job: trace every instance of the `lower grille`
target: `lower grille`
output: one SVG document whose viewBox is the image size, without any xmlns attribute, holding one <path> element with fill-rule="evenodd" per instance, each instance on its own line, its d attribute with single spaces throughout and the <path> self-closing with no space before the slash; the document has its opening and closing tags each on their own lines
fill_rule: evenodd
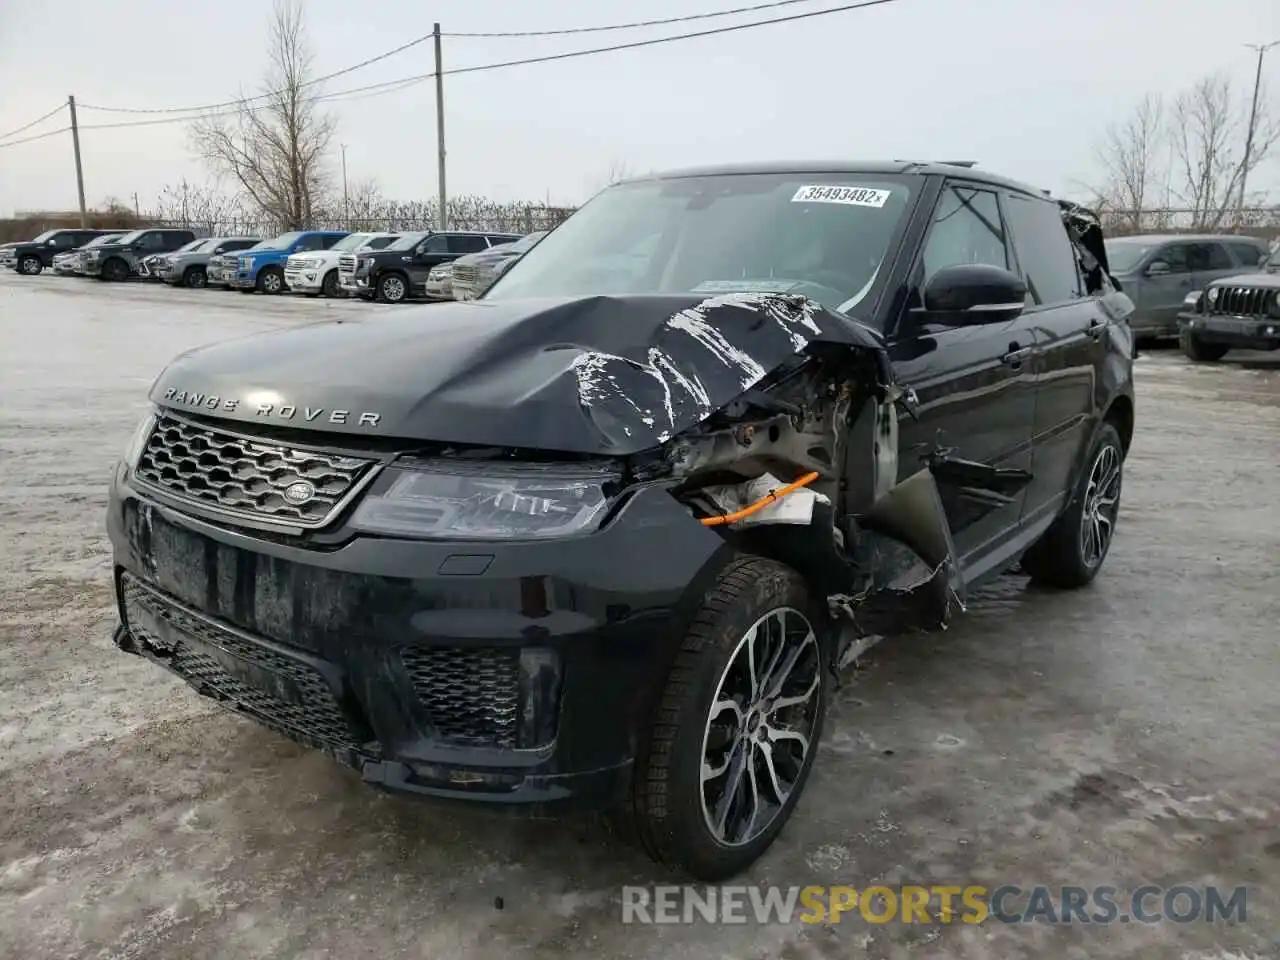
<svg viewBox="0 0 1280 960">
<path fill-rule="evenodd" d="M 295 449 L 226 432 L 166 415 L 160 415 L 135 468 L 136 479 L 178 498 L 247 519 L 271 521 L 310 529 L 324 525 L 371 474 L 375 464 L 371 460 L 339 456 L 312 450 Z"/>
<path fill-rule="evenodd" d="M 121 581 L 126 626 L 136 639 L 169 656 L 172 669 L 202 691 L 230 701 L 264 725 L 303 742 L 339 749 L 359 749 L 359 742 L 325 679 L 309 666 L 249 640 L 209 620 L 196 616 L 126 574 Z M 296 703 L 247 684 L 229 672 L 218 659 L 201 649 L 201 643 L 284 679 L 298 693 Z M 163 635 L 146 627 L 148 619 L 161 619 L 172 628 Z"/>
<path fill-rule="evenodd" d="M 424 647 L 401 650 L 402 662 L 438 736 L 443 740 L 457 744 L 512 749 L 517 747 L 520 722 L 520 656 L 517 650 L 484 648 Z"/>
</svg>

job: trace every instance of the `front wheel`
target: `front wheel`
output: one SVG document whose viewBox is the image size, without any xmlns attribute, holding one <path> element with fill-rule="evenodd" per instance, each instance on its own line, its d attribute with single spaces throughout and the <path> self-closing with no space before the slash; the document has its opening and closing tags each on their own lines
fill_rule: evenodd
<svg viewBox="0 0 1280 960">
<path fill-rule="evenodd" d="M 40 274 L 43 269 L 43 263 L 38 256 L 27 256 L 22 258 L 19 265 L 19 272 L 25 275 L 32 276 Z"/>
<path fill-rule="evenodd" d="M 772 845 L 796 806 L 814 761 L 823 718 L 828 678 L 824 640 L 815 625 L 821 623 L 804 580 L 795 570 L 767 558 L 747 557 L 732 562 L 707 593 L 667 677 L 636 772 L 627 814 L 636 835 L 653 859 L 708 883 L 724 879 L 745 870 Z"/>
<path fill-rule="evenodd" d="M 331 298 L 335 298 L 340 295 L 338 270 L 334 269 L 329 271 L 323 278 L 321 288 L 321 293 L 326 297 Z"/>
<path fill-rule="evenodd" d="M 122 260 L 118 258 L 108 259 L 103 265 L 101 272 L 101 277 L 107 281 L 118 282 L 124 281 L 129 278 L 130 272 L 128 265 Z"/>
<path fill-rule="evenodd" d="M 1230 349 L 1228 345 L 1208 343 L 1198 338 L 1189 330 L 1184 330 L 1179 334 L 1180 344 L 1185 356 L 1194 362 L 1215 362 L 1221 359 Z"/>
<path fill-rule="evenodd" d="M 263 293 L 272 295 L 279 294 L 286 288 L 283 274 L 280 270 L 273 268 L 266 268 L 259 273 L 256 283 L 256 288 Z"/>
<path fill-rule="evenodd" d="M 384 302 L 391 303 L 403 302 L 408 297 L 408 284 L 400 274 L 385 274 L 377 282 L 377 297 Z"/>
<path fill-rule="evenodd" d="M 1113 424 L 1105 421 L 1098 430 L 1073 497 L 1066 510 L 1023 557 L 1022 567 L 1035 583 L 1067 589 L 1082 587 L 1091 582 L 1101 569 L 1111 545 L 1118 516 L 1123 474 L 1124 452 L 1119 434 Z"/>
<path fill-rule="evenodd" d="M 188 287 L 193 288 L 204 288 L 207 284 L 207 275 L 205 269 L 200 267 L 190 267 L 183 273 L 183 284 Z"/>
</svg>

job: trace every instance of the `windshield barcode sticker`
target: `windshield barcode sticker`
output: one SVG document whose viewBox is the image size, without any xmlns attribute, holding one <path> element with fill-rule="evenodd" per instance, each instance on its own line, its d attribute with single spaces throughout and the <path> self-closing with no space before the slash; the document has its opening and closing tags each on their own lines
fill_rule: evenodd
<svg viewBox="0 0 1280 960">
<path fill-rule="evenodd" d="M 833 203 L 883 208 L 890 196 L 892 191 L 885 189 L 832 185 L 806 185 L 799 188 L 790 202 L 812 202 Z"/>
</svg>

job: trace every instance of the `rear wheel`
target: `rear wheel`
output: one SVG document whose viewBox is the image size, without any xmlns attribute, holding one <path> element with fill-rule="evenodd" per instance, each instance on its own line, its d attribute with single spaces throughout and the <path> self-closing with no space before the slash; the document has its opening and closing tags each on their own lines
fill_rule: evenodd
<svg viewBox="0 0 1280 960">
<path fill-rule="evenodd" d="M 1180 345 L 1185 355 L 1194 362 L 1215 362 L 1221 359 L 1230 349 L 1227 345 L 1208 343 L 1198 338 L 1189 330 L 1183 330 L 1180 334 Z"/>
<path fill-rule="evenodd" d="M 1022 566 L 1033 582 L 1061 588 L 1078 588 L 1090 583 L 1101 569 L 1111 545 L 1118 516 L 1123 474 L 1124 451 L 1118 431 L 1111 422 L 1104 422 L 1099 429 L 1070 504 L 1039 541 L 1031 547 L 1023 557 Z"/>
<path fill-rule="evenodd" d="M 285 288 L 285 283 L 282 271 L 277 268 L 264 268 L 258 275 L 255 288 L 265 294 L 280 294 Z"/>
<path fill-rule="evenodd" d="M 824 641 L 813 625 L 820 622 L 805 582 L 795 570 L 767 558 L 748 557 L 732 562 L 708 592 L 669 673 L 634 777 L 633 796 L 627 812 L 628 828 L 655 860 L 709 883 L 733 876 L 758 859 L 776 839 L 798 802 L 816 755 L 828 680 Z"/>
<path fill-rule="evenodd" d="M 192 288 L 204 288 L 207 284 L 207 274 L 205 268 L 194 266 L 188 268 L 183 275 L 183 285 Z"/>
<path fill-rule="evenodd" d="M 383 275 L 377 282 L 377 297 L 384 302 L 393 303 L 403 302 L 408 297 L 408 284 L 401 275 L 392 273 Z"/>
<path fill-rule="evenodd" d="M 19 272 L 25 275 L 33 276 L 41 273 L 43 269 L 43 263 L 38 256 L 24 256 L 20 262 L 19 267 Z"/>
</svg>

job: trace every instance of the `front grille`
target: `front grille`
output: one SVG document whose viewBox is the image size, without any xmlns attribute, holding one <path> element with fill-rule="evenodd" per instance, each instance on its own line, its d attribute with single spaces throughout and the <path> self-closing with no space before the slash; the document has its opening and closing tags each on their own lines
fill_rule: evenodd
<svg viewBox="0 0 1280 960">
<path fill-rule="evenodd" d="M 372 474 L 375 464 L 371 460 L 341 456 L 251 439 L 166 415 L 160 415 L 134 470 L 137 480 L 178 498 L 242 518 L 312 528 L 324 525 Z"/>
<path fill-rule="evenodd" d="M 415 647 L 401 650 L 402 662 L 438 736 L 443 740 L 457 744 L 511 749 L 517 747 L 520 719 L 520 658 L 519 651 L 493 648 Z"/>
<path fill-rule="evenodd" d="M 204 617 L 198 616 L 126 574 L 120 579 L 126 626 L 134 637 L 168 658 L 171 668 L 203 693 L 234 702 L 236 706 L 266 726 L 307 743 L 341 749 L 359 749 L 360 740 L 351 727 L 326 680 L 310 666 L 257 643 Z M 202 649 L 201 645 L 217 648 L 227 655 L 284 678 L 297 694 L 296 702 L 247 684 L 228 672 L 219 660 Z M 162 635 L 145 626 L 152 618 L 165 621 L 171 628 Z"/>
<path fill-rule="evenodd" d="M 350 274 L 354 273 L 356 265 L 356 257 L 352 255 L 344 255 L 339 258 L 339 267 L 341 272 Z"/>
<path fill-rule="evenodd" d="M 1218 297 L 1209 306 L 1209 313 L 1243 316 L 1266 315 L 1271 297 L 1277 292 L 1273 290 L 1242 287 L 1219 287 Z"/>
<path fill-rule="evenodd" d="M 452 272 L 452 275 L 455 282 L 466 283 L 473 283 L 477 281 L 479 277 L 479 271 L 477 267 L 469 265 L 455 265 Z"/>
</svg>

